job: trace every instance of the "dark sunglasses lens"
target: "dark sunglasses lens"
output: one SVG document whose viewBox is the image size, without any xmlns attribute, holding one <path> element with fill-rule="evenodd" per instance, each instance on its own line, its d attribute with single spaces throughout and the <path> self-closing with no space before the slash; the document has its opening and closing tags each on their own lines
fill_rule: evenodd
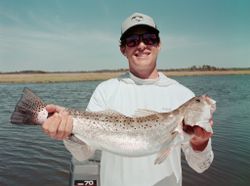
<svg viewBox="0 0 250 186">
<path fill-rule="evenodd" d="M 140 35 L 132 35 L 126 38 L 125 41 L 126 45 L 129 47 L 133 47 L 138 46 L 141 41 L 145 44 L 148 45 L 154 45 L 159 43 L 159 39 L 157 35 L 155 34 L 144 34 Z"/>
<path fill-rule="evenodd" d="M 147 45 L 154 45 L 159 43 L 159 40 L 156 34 L 143 34 L 142 38 L 143 42 Z"/>
<path fill-rule="evenodd" d="M 126 45 L 129 47 L 134 47 L 138 45 L 140 41 L 140 39 L 138 35 L 131 35 L 133 36 L 128 36 L 130 37 L 126 38 Z"/>
</svg>

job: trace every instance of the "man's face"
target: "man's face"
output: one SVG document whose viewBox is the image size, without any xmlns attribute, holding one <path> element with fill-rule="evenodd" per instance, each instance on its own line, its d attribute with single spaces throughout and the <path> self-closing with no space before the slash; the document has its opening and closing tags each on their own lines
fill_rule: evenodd
<svg viewBox="0 0 250 186">
<path fill-rule="evenodd" d="M 154 44 L 149 44 L 146 42 L 144 42 L 142 38 L 153 37 L 145 34 L 150 34 L 150 33 L 146 28 L 142 27 L 138 27 L 132 31 L 127 38 L 129 38 L 134 35 L 140 36 L 140 40 L 138 45 L 134 44 L 135 45 L 131 44 L 130 46 L 125 45 L 120 48 L 122 53 L 128 59 L 130 71 L 135 73 L 136 74 L 141 71 L 151 71 L 155 69 L 156 67 L 156 62 L 158 54 L 160 50 L 160 43 L 158 42 Z M 134 37 L 130 38 L 133 39 L 133 38 Z"/>
</svg>

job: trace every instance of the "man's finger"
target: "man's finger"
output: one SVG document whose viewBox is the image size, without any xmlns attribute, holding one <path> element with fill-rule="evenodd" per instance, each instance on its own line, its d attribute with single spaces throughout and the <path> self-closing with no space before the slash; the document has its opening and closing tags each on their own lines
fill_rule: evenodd
<svg viewBox="0 0 250 186">
<path fill-rule="evenodd" d="M 51 121 L 49 123 L 47 133 L 50 137 L 55 138 L 57 134 L 58 128 L 61 122 L 61 116 L 60 118 L 59 114 L 55 113 L 52 117 Z"/>
<path fill-rule="evenodd" d="M 66 108 L 57 105 L 51 104 L 50 104 L 46 106 L 46 110 L 50 113 L 53 113 L 57 112 L 57 113 L 61 112 Z"/>
<path fill-rule="evenodd" d="M 63 136 L 64 139 L 68 137 L 72 134 L 73 124 L 73 120 L 72 116 L 69 116 L 67 119 L 67 125 L 65 127 L 64 138 Z"/>
<path fill-rule="evenodd" d="M 60 140 L 64 139 L 65 134 L 65 130 L 68 120 L 68 114 L 66 112 L 62 112 L 61 114 L 60 112 L 61 120 L 61 121 L 57 131 L 56 138 L 56 139 Z"/>
</svg>

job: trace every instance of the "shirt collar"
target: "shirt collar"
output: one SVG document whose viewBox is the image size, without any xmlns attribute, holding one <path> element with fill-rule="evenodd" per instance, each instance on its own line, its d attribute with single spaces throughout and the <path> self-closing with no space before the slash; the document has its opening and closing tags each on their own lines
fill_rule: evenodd
<svg viewBox="0 0 250 186">
<path fill-rule="evenodd" d="M 159 76 L 157 78 L 153 79 L 142 79 L 136 76 L 130 72 L 128 72 L 122 75 L 118 78 L 119 80 L 125 82 L 127 84 L 147 85 L 165 86 L 169 86 L 170 85 L 175 84 L 178 82 L 174 80 L 169 78 L 162 73 L 160 71 L 158 74 Z"/>
</svg>

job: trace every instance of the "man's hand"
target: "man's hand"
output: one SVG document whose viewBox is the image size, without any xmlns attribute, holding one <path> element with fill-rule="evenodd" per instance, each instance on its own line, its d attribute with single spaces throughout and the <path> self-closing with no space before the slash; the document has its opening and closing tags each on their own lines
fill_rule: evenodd
<svg viewBox="0 0 250 186">
<path fill-rule="evenodd" d="M 51 116 L 43 123 L 42 127 L 45 133 L 49 135 L 50 137 L 58 140 L 62 140 L 67 138 L 67 137 L 71 135 L 73 126 L 73 119 L 64 108 L 57 105 L 52 105 L 52 104 L 46 106 L 46 109 Z"/>
<path fill-rule="evenodd" d="M 187 133 L 193 135 L 195 135 L 191 138 L 190 142 L 191 146 L 192 146 L 193 150 L 198 151 L 203 151 L 206 147 L 208 143 L 209 139 L 212 135 L 212 133 L 206 131 L 202 128 L 198 126 L 190 126 L 183 123 L 183 130 Z"/>
</svg>

